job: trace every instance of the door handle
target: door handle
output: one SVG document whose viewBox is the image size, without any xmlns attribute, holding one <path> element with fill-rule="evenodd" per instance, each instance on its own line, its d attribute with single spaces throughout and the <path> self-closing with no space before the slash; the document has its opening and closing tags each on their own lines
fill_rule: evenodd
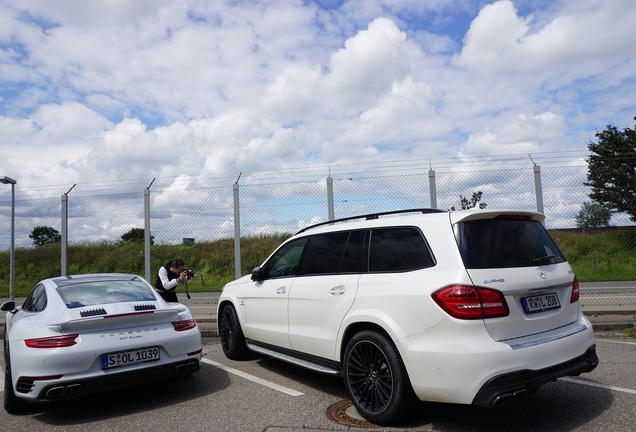
<svg viewBox="0 0 636 432">
<path fill-rule="evenodd" d="M 345 287 L 343 286 L 338 286 L 331 289 L 330 288 L 329 294 L 332 295 L 341 295 L 345 293 Z"/>
<path fill-rule="evenodd" d="M 280 287 L 276 289 L 276 294 L 285 294 L 286 292 L 286 287 Z"/>
</svg>

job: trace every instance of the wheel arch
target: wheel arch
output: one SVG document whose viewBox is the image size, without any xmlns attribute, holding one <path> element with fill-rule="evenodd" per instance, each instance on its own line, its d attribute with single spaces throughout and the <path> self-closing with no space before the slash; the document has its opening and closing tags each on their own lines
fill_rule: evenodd
<svg viewBox="0 0 636 432">
<path fill-rule="evenodd" d="M 367 330 L 373 331 L 381 334 L 385 336 L 395 344 L 393 339 L 391 335 L 380 325 L 376 323 L 367 321 L 365 322 L 361 321 L 352 323 L 346 328 L 340 341 L 338 357 L 340 363 L 343 364 L 343 361 L 346 348 L 351 338 L 356 334 L 362 331 Z"/>
<path fill-rule="evenodd" d="M 219 315 L 224 308 L 229 305 L 233 307 L 236 312 L 240 324 L 243 326 L 243 317 L 241 312 L 243 312 L 237 306 L 232 299 L 227 298 L 220 301 L 219 302 L 217 306 L 217 312 L 216 310 L 217 318 L 217 326 L 220 324 Z"/>
</svg>

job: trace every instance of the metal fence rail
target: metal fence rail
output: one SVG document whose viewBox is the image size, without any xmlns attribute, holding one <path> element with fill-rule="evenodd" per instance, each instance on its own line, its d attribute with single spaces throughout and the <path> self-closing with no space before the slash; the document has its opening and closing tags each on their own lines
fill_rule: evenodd
<svg viewBox="0 0 636 432">
<path fill-rule="evenodd" d="M 347 216 L 405 208 L 433 207 L 447 209 L 460 207 L 460 196 L 467 196 L 476 191 L 482 192 L 482 201 L 489 208 L 509 208 L 540 211 L 546 214 L 546 227 L 550 230 L 574 228 L 576 216 L 590 192 L 586 186 L 587 164 L 579 163 L 562 166 L 541 166 L 534 164 L 512 168 L 474 171 L 450 167 L 442 169 L 410 168 L 399 173 L 378 171 L 375 175 L 341 173 L 325 177 L 309 176 L 296 181 L 278 177 L 269 178 L 265 176 L 248 178 L 242 183 L 228 178 L 194 183 L 149 186 L 132 191 L 95 193 L 73 189 L 59 197 L 30 197 L 27 190 L 15 198 L 15 267 L 18 278 L 29 272 L 28 263 L 20 261 L 20 250 L 34 249 L 29 235 L 35 226 L 48 226 L 62 232 L 62 244 L 57 246 L 37 248 L 51 275 L 77 273 L 73 245 L 112 245 L 112 257 L 103 271 L 111 271 L 125 262 L 127 271 L 140 274 L 153 281 L 156 270 L 150 267 L 150 256 L 162 246 L 193 242 L 197 244 L 222 239 L 232 239 L 282 233 L 293 233 L 310 224 Z M 6 188 L 0 192 L 0 262 L 9 263 L 8 251 L 11 237 L 10 220 L 11 202 Z M 123 234 L 134 228 L 146 228 L 147 239 L 145 251 L 117 249 L 117 243 Z M 632 282 L 609 281 L 604 287 L 621 287 L 620 307 L 626 304 L 636 310 L 636 284 Z M 594 305 L 612 307 L 617 300 L 597 295 L 586 299 L 587 306 Z M 636 249 L 636 230 L 630 230 L 622 238 L 624 249 Z M 0 298 L 9 298 L 9 275 L 4 271 L 0 276 Z M 611 220 L 614 226 L 633 225 L 625 214 L 615 214 Z M 241 268 L 240 242 L 236 241 L 235 272 L 238 276 Z M 608 249 L 606 260 L 613 260 L 612 251 Z M 83 248 L 81 253 L 91 255 L 91 249 Z"/>
</svg>

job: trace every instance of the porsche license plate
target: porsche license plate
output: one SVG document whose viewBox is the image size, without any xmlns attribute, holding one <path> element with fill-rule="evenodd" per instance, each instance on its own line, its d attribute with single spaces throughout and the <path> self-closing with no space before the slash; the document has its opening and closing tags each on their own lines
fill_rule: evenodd
<svg viewBox="0 0 636 432">
<path fill-rule="evenodd" d="M 523 298 L 522 302 L 524 309 L 527 314 L 541 312 L 560 308 L 560 304 L 558 296 L 556 293 L 549 293 L 545 294 Z"/>
<path fill-rule="evenodd" d="M 103 355 L 101 359 L 102 363 L 102 369 L 106 369 L 133 365 L 151 361 L 155 361 L 160 359 L 160 352 L 159 348 L 154 347 L 144 349 L 127 351 Z"/>
</svg>

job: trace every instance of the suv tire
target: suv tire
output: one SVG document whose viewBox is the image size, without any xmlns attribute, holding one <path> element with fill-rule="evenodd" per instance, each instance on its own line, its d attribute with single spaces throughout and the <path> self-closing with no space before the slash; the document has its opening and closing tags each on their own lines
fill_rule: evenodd
<svg viewBox="0 0 636 432">
<path fill-rule="evenodd" d="M 389 424 L 399 420 L 404 420 L 403 416 L 412 405 L 415 399 L 406 370 L 396 347 L 385 335 L 369 330 L 364 330 L 354 335 L 349 341 L 346 348 L 343 362 L 345 383 L 349 395 L 353 403 L 362 416 L 371 422 L 381 425 Z"/>
<path fill-rule="evenodd" d="M 229 305 L 224 306 L 218 318 L 219 326 L 219 333 L 221 341 L 221 345 L 225 355 L 229 358 L 234 360 L 238 360 L 243 358 L 247 355 L 248 351 L 245 340 L 236 311 L 233 306 L 228 304 Z"/>
</svg>

